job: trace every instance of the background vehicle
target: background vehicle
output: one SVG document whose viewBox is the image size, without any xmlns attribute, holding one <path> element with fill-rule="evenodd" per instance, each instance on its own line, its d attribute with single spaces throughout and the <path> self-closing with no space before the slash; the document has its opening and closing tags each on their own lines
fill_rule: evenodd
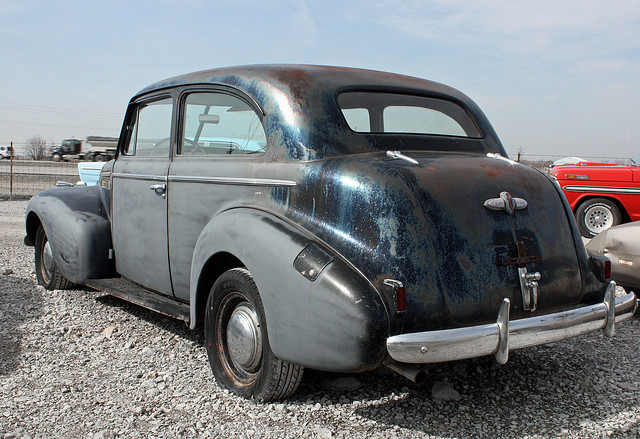
<svg viewBox="0 0 640 439">
<path fill-rule="evenodd" d="M 611 259 L 611 277 L 620 285 L 628 289 L 633 289 L 635 292 L 640 286 L 640 222 L 634 222 L 613 227 L 598 234 L 586 244 L 586 248 L 594 254 L 606 256 Z"/>
<path fill-rule="evenodd" d="M 510 160 L 483 112 L 467 96 L 442 84 L 389 73 L 335 67 L 274 65 L 217 69 L 180 76 L 148 86 L 129 102 L 115 160 L 105 163 L 96 186 L 51 189 L 35 196 L 27 207 L 25 243 L 35 246 L 36 277 L 48 290 L 83 283 L 188 322 L 192 329 L 203 323 L 210 365 L 218 384 L 241 395 L 266 400 L 285 398 L 297 389 L 304 367 L 337 372 L 360 372 L 386 366 L 420 383 L 426 375 L 419 365 L 490 355 L 505 364 L 512 349 L 546 343 L 602 328 L 611 337 L 616 323 L 630 317 L 637 303 L 633 293 L 617 299 L 606 275 L 607 259 L 587 254 L 559 188 L 543 173 Z"/>
<path fill-rule="evenodd" d="M 0 146 L 0 159 L 7 159 L 11 158 L 12 154 L 12 150 L 11 146 Z"/>
<path fill-rule="evenodd" d="M 633 159 L 628 165 L 618 165 L 606 163 L 583 162 L 573 165 L 561 165 L 553 167 L 552 174 L 560 185 L 575 215 L 578 227 L 582 236 L 590 238 L 601 232 L 619 224 L 640 219 L 640 165 Z"/>
<path fill-rule="evenodd" d="M 99 161 L 107 161 L 115 158 L 115 155 L 118 139 L 112 137 L 92 136 L 88 136 L 86 140 L 74 139 L 66 139 L 58 146 L 51 147 L 51 156 L 54 161 L 82 160 Z"/>
</svg>

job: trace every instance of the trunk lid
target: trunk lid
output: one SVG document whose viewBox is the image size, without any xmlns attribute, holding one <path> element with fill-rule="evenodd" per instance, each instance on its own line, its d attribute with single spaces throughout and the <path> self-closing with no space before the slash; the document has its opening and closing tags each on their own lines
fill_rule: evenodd
<svg viewBox="0 0 640 439">
<path fill-rule="evenodd" d="M 510 299 L 512 317 L 532 315 L 524 306 L 525 294 L 531 300 L 531 294 L 523 291 L 519 278 L 519 267 L 530 273 L 540 273 L 537 301 L 538 312 L 581 302 L 582 284 L 577 255 L 571 229 L 563 203 L 549 178 L 533 169 L 495 155 L 463 154 L 434 154 L 419 152 L 407 153 L 417 164 L 401 159 L 386 161 L 387 165 L 397 171 L 406 182 L 423 213 L 431 248 L 421 255 L 435 261 L 436 270 L 420 270 L 413 275 L 407 273 L 410 285 L 406 294 L 417 296 L 409 299 L 416 303 L 429 303 L 428 296 L 438 289 L 446 319 L 455 326 L 471 322 L 495 319 L 500 304 L 505 297 Z M 493 210 L 485 207 L 485 200 L 500 199 L 500 194 L 505 192 L 525 202 L 527 206 L 509 213 L 505 209 Z M 414 321 L 420 318 L 418 313 L 427 311 L 416 306 L 417 314 L 408 317 Z"/>
</svg>

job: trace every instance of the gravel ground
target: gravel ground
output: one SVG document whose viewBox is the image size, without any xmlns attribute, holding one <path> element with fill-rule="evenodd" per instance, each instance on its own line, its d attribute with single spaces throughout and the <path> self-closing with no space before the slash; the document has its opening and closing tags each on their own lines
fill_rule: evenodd
<svg viewBox="0 0 640 439">
<path fill-rule="evenodd" d="M 154 313 L 103 294 L 87 290 L 47 291 L 34 284 L 33 249 L 22 244 L 25 201 L 0 201 L 0 438 L 176 438 L 227 437 L 250 438 L 433 438 L 475 437 L 486 438 L 544 437 L 640 437 L 640 353 L 638 347 L 640 323 L 637 317 L 618 327 L 616 337 L 610 340 L 598 333 L 551 345 L 512 352 L 508 364 L 500 366 L 490 357 L 428 367 L 428 381 L 422 388 L 386 370 L 354 375 L 344 375 L 307 371 L 298 392 L 286 402 L 262 404 L 244 400 L 218 388 L 210 372 L 201 333 L 189 331 L 183 323 Z"/>
</svg>

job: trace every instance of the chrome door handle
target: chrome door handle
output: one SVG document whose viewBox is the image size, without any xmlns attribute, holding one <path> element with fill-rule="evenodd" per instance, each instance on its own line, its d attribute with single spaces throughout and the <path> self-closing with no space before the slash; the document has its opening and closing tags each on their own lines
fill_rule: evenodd
<svg viewBox="0 0 640 439">
<path fill-rule="evenodd" d="M 150 190 L 153 190 L 157 195 L 161 195 L 164 199 L 166 196 L 166 184 L 162 183 L 163 184 L 155 184 L 150 186 Z"/>
</svg>

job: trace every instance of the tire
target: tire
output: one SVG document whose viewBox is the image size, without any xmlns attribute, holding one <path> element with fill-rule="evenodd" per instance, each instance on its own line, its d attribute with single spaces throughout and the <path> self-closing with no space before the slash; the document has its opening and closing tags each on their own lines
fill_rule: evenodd
<svg viewBox="0 0 640 439">
<path fill-rule="evenodd" d="M 93 157 L 93 161 L 96 162 L 101 162 L 105 161 L 105 159 L 103 155 L 101 154 L 97 154 Z"/>
<path fill-rule="evenodd" d="M 621 223 L 622 217 L 619 209 L 613 201 L 603 198 L 594 198 L 585 201 L 579 205 L 576 211 L 576 218 L 579 230 L 582 236 L 587 238 L 591 238 L 601 232 Z"/>
<path fill-rule="evenodd" d="M 56 153 L 52 157 L 55 162 L 60 162 L 62 159 L 61 155 Z"/>
<path fill-rule="evenodd" d="M 277 358 L 270 349 L 263 306 L 257 287 L 248 270 L 241 268 L 236 268 L 223 273 L 215 283 L 208 298 L 205 316 L 205 340 L 208 356 L 212 371 L 218 385 L 246 398 L 252 398 L 263 401 L 270 401 L 283 399 L 294 393 L 301 381 L 304 368 Z"/>
<path fill-rule="evenodd" d="M 49 290 L 62 289 L 68 289 L 75 284 L 63 277 L 55 265 L 52 254 L 51 247 L 43 227 L 39 226 L 36 236 L 35 247 L 35 262 L 36 276 L 38 283 Z"/>
</svg>

